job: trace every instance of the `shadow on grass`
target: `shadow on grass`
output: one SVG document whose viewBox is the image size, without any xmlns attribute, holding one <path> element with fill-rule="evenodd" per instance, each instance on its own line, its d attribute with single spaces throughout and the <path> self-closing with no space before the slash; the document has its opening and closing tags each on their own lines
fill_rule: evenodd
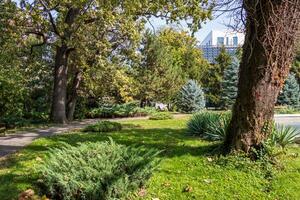
<svg viewBox="0 0 300 200">
<path fill-rule="evenodd" d="M 26 189 L 34 184 L 37 178 L 34 170 L 34 166 L 29 166 L 32 164 L 37 162 L 37 158 L 42 157 L 46 154 L 49 148 L 60 147 L 62 142 L 63 142 L 73 145 L 79 145 L 79 143 L 107 141 L 110 137 L 117 143 L 125 145 L 134 145 L 143 146 L 147 149 L 154 148 L 163 152 L 160 155 L 161 158 L 168 157 L 166 158 L 177 157 L 186 155 L 199 156 L 209 156 L 219 152 L 214 150 L 219 146 L 219 143 L 215 143 L 203 141 L 196 137 L 187 136 L 184 129 L 159 128 L 151 129 L 142 129 L 134 125 L 127 125 L 122 131 L 110 133 L 78 133 L 78 132 L 43 138 L 40 140 L 36 141 L 18 153 L 11 155 L 7 159 L 0 161 L 0 199 L 3 200 L 16 198 L 19 192 Z M 1 170 L 5 170 L 4 174 Z"/>
</svg>

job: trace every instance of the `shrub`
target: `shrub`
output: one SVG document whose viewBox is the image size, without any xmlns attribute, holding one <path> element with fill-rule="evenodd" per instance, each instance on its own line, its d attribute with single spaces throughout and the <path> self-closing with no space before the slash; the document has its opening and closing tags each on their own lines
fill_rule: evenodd
<svg viewBox="0 0 300 200">
<path fill-rule="evenodd" d="M 207 128 L 205 132 L 205 136 L 204 137 L 210 140 L 219 140 L 224 141 L 226 136 L 227 130 L 228 130 L 231 119 L 231 115 L 229 114 L 223 114 L 217 119 L 219 120 L 212 120 L 208 122 Z"/>
<path fill-rule="evenodd" d="M 175 103 L 179 110 L 188 113 L 190 113 L 199 111 L 205 108 L 205 102 L 204 93 L 201 88 L 195 80 L 189 80 L 186 85 L 183 86 L 179 92 Z"/>
<path fill-rule="evenodd" d="M 102 107 L 92 109 L 90 112 L 88 112 L 87 116 L 93 118 L 110 118 L 121 117 L 119 118 L 126 117 L 131 117 L 146 116 L 156 111 L 155 108 L 148 107 L 142 108 L 138 107 L 136 104 L 132 103 L 129 103 L 125 104 L 121 104 L 101 106 Z"/>
<path fill-rule="evenodd" d="M 112 140 L 109 142 L 87 143 L 83 143 L 76 147 L 64 143 L 62 148 L 56 148 L 51 150 L 46 161 L 41 166 L 38 171 L 40 177 L 39 186 L 42 192 L 46 193 L 52 199 L 74 200 L 79 199 L 101 200 L 118 199 L 126 199 L 132 192 L 145 185 L 146 181 L 149 179 L 160 160 L 155 158 L 159 153 L 158 151 L 151 149 L 146 150 L 142 147 L 128 147 L 114 143 Z"/>
<path fill-rule="evenodd" d="M 268 144 L 275 146 L 279 146 L 283 149 L 285 149 L 286 146 L 291 144 L 294 143 L 295 139 L 300 136 L 300 132 L 299 130 L 295 128 L 290 126 L 276 125 L 274 123 L 272 130 L 272 131 L 267 141 Z"/>
<path fill-rule="evenodd" d="M 206 139 L 213 140 L 223 140 L 225 139 L 227 130 L 231 119 L 231 115 L 228 111 L 228 113 L 205 112 L 204 112 L 203 112 L 195 114 L 188 122 L 187 125 L 187 133 L 195 135 L 200 136 Z"/>
<path fill-rule="evenodd" d="M 105 121 L 98 121 L 96 124 L 90 125 L 84 128 L 83 132 L 107 132 L 118 131 L 122 129 L 122 125 L 121 124 L 117 122 Z"/>
<path fill-rule="evenodd" d="M 211 121 L 215 121 L 219 120 L 220 114 L 215 112 L 201 112 L 193 115 L 191 119 L 188 121 L 187 126 L 187 132 L 190 134 L 199 136 L 203 136 L 205 133 L 208 127 L 209 123 L 213 122 Z"/>
<path fill-rule="evenodd" d="M 282 105 L 286 105 L 293 106 L 299 105 L 300 95 L 300 90 L 299 85 L 295 77 L 295 74 L 291 73 L 286 81 L 282 91 L 278 97 L 278 103 Z"/>
<path fill-rule="evenodd" d="M 168 112 L 154 112 L 156 113 L 152 113 L 149 118 L 151 120 L 162 120 L 173 119 L 173 115 Z"/>
</svg>

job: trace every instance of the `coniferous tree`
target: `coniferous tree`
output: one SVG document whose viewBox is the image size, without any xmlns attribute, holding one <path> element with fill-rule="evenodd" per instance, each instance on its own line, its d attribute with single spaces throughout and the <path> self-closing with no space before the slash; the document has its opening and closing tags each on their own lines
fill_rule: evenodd
<svg viewBox="0 0 300 200">
<path fill-rule="evenodd" d="M 231 63 L 232 62 L 231 57 L 231 56 L 226 50 L 224 46 L 221 49 L 219 54 L 216 59 L 215 58 L 216 63 L 212 64 L 208 70 L 207 70 L 206 74 L 203 78 L 203 87 L 205 88 L 206 94 L 206 99 L 209 106 L 218 107 L 222 106 L 221 105 L 221 85 L 223 77 L 224 71 Z"/>
<path fill-rule="evenodd" d="M 283 89 L 278 98 L 278 103 L 282 105 L 295 106 L 299 104 L 300 94 L 299 95 L 300 90 L 299 85 L 297 81 L 294 73 L 291 73 L 286 81 Z"/>
<path fill-rule="evenodd" d="M 199 111 L 205 108 L 205 103 L 204 92 L 203 92 L 201 87 L 198 85 L 197 81 L 193 80 L 189 80 L 181 89 L 176 100 L 176 105 L 181 111 L 189 113 Z"/>
<path fill-rule="evenodd" d="M 229 67 L 225 69 L 222 83 L 221 100 L 222 107 L 225 109 L 228 109 L 232 107 L 235 101 L 237 94 L 238 77 L 239 63 L 238 59 L 235 57 L 233 57 L 233 61 L 231 65 L 227 66 Z"/>
</svg>

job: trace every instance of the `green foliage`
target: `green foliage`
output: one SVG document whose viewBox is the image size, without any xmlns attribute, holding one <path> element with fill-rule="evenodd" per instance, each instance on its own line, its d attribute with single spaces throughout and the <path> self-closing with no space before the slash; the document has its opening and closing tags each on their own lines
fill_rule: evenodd
<svg viewBox="0 0 300 200">
<path fill-rule="evenodd" d="M 232 60 L 231 56 L 230 55 L 226 50 L 224 47 L 222 47 L 220 53 L 216 59 L 216 63 L 210 65 L 210 66 L 206 73 L 203 77 L 202 84 L 203 82 L 203 86 L 205 89 L 205 93 L 208 106 L 219 107 L 221 106 L 221 98 L 222 94 L 221 91 L 221 87 L 223 79 L 225 69 L 231 64 Z"/>
<path fill-rule="evenodd" d="M 294 106 L 299 105 L 300 95 L 300 88 L 298 83 L 295 77 L 295 74 L 291 73 L 286 81 L 283 89 L 278 98 L 278 103 L 282 105 Z"/>
<path fill-rule="evenodd" d="M 195 38 L 190 37 L 187 32 L 181 31 L 177 31 L 173 29 L 162 29 L 157 35 L 147 32 L 145 33 L 143 44 L 143 49 L 141 50 L 142 58 L 141 63 L 136 68 L 136 83 L 139 91 L 137 97 L 143 101 L 150 100 L 158 101 L 168 103 L 172 102 L 179 89 L 183 86 L 188 79 L 194 79 L 200 81 L 209 65 L 207 61 L 203 58 L 201 50 L 197 46 Z"/>
<path fill-rule="evenodd" d="M 232 155 L 221 156 L 214 150 L 221 142 L 211 142 L 185 134 L 186 130 L 186 123 L 189 119 L 189 115 L 184 117 L 171 120 L 154 121 L 146 120 L 133 120 L 121 121 L 122 124 L 129 125 L 131 127 L 118 132 L 113 132 L 110 135 L 116 143 L 127 145 L 131 144 L 142 145 L 147 149 L 155 147 L 163 152 L 159 156 L 162 160 L 158 168 L 147 183 L 146 187 L 127 199 L 154 199 L 154 198 L 175 200 L 180 199 L 212 199 L 216 200 L 233 199 L 247 200 L 251 199 L 255 200 L 266 199 L 264 200 L 285 199 L 297 200 L 300 195 L 299 185 L 300 179 L 300 148 L 295 145 L 286 147 L 286 154 L 281 154 L 276 158 L 281 165 L 273 165 L 273 176 L 270 180 L 269 171 L 261 163 L 260 159 L 255 162 L 246 156 Z M 18 194 L 32 187 L 38 193 L 43 195 L 34 184 L 38 182 L 39 177 L 34 173 L 38 165 L 48 162 L 48 157 L 44 156 L 49 152 L 49 148 L 60 147 L 61 141 L 67 142 L 76 146 L 80 143 L 85 142 L 107 141 L 107 134 L 87 134 L 76 131 L 69 134 L 61 134 L 51 137 L 39 138 L 18 153 L 12 155 L 7 159 L 0 159 L 0 200 L 7 200 L 18 199 Z M 181 192 L 187 186 L 192 189 L 188 192 Z M 139 196 L 146 191 L 145 197 Z"/>
<path fill-rule="evenodd" d="M 98 121 L 96 124 L 90 125 L 84 128 L 83 131 L 86 132 L 109 132 L 118 131 L 122 129 L 122 125 L 121 124 L 117 122 L 105 121 Z"/>
<path fill-rule="evenodd" d="M 60 148 L 52 149 L 49 154 L 47 162 L 43 163 L 39 171 L 41 175 L 39 183 L 44 192 L 54 199 L 61 199 L 65 200 L 78 199 L 89 199 L 93 200 L 100 199 L 110 200 L 115 199 L 124 199 L 128 197 L 130 193 L 145 185 L 148 180 L 160 161 L 155 158 L 159 153 L 158 151 L 151 149 L 146 150 L 141 147 L 128 147 L 117 144 L 111 140 L 110 142 L 86 143 L 79 144 L 79 146 L 73 146 L 65 144 Z"/>
<path fill-rule="evenodd" d="M 125 117 L 133 117 L 146 116 L 152 113 L 156 112 L 156 109 L 151 107 L 147 107 L 143 108 L 138 107 L 135 103 L 125 103 L 127 104 L 122 104 L 106 105 L 100 106 L 102 107 L 92 109 L 91 111 L 87 113 L 87 116 L 93 118 L 106 118 Z"/>
<path fill-rule="evenodd" d="M 156 113 L 152 113 L 149 118 L 151 120 L 162 120 L 173 119 L 173 115 L 171 113 L 167 112 L 154 112 Z"/>
<path fill-rule="evenodd" d="M 298 82 L 299 85 L 300 83 L 300 44 L 298 41 L 296 55 L 293 63 L 291 67 L 291 72 L 294 73 L 296 78 Z"/>
<path fill-rule="evenodd" d="M 299 130 L 295 128 L 290 126 L 278 125 L 279 124 L 275 125 L 274 123 L 272 130 L 272 131 L 267 141 L 267 144 L 274 146 L 279 146 L 283 149 L 285 149 L 287 145 L 289 145 L 295 142 L 296 137 L 300 137 L 300 132 Z"/>
<path fill-rule="evenodd" d="M 203 137 L 207 130 L 210 123 L 211 124 L 213 122 L 218 121 L 220 117 L 220 114 L 215 112 L 210 112 L 205 111 L 201 112 L 194 114 L 188 122 L 187 125 L 187 130 L 188 134 L 199 136 Z"/>
<path fill-rule="evenodd" d="M 175 103 L 178 109 L 184 112 L 189 113 L 196 112 L 204 109 L 205 107 L 205 101 L 204 92 L 203 92 L 201 87 L 198 85 L 197 81 L 193 80 L 189 80 L 181 89 L 176 99 Z"/>
<path fill-rule="evenodd" d="M 172 1 L 162 1 L 138 0 L 133 2 L 128 0 L 122 1 L 99 1 L 75 0 L 71 2 L 68 0 L 53 0 L 49 1 L 35 0 L 16 1 L 19 3 L 18 10 L 21 15 L 16 24 L 22 28 L 20 32 L 20 38 L 28 42 L 28 38 L 35 39 L 29 46 L 34 46 L 33 53 L 41 46 L 47 46 L 47 51 L 43 56 L 52 62 L 55 58 L 48 56 L 53 53 L 56 58 L 56 65 L 60 65 L 61 61 L 68 63 L 68 73 L 64 76 L 69 81 L 66 85 L 64 80 L 59 87 L 66 88 L 72 88 L 72 80 L 75 76 L 76 72 L 82 73 L 84 83 L 77 84 L 77 91 L 79 86 L 84 88 L 77 92 L 80 96 L 91 96 L 96 97 L 111 96 L 115 98 L 118 103 L 131 101 L 138 93 L 135 84 L 133 68 L 140 59 L 139 49 L 142 45 L 140 43 L 143 31 L 148 18 L 154 15 L 160 15 L 161 18 L 169 22 L 174 22 L 182 20 L 188 20 L 190 30 L 197 31 L 200 27 L 201 23 L 210 18 L 213 4 L 203 0 L 190 1 L 186 0 Z M 186 64 L 187 66 L 194 61 L 199 64 L 199 54 L 200 50 L 196 47 L 196 42 L 194 38 L 189 37 L 193 45 L 193 50 L 183 55 L 190 55 Z M 71 97 L 77 96 L 76 92 L 67 92 L 55 87 L 53 91 L 60 91 L 65 94 L 60 95 Z M 169 71 L 172 78 L 176 77 L 176 66 Z M 25 60 L 35 61 L 37 60 L 29 58 L 28 52 Z M 160 98 L 166 97 L 167 99 L 171 96 L 161 94 Z M 173 84 L 172 80 L 165 81 L 165 83 Z M 173 64 L 179 60 L 173 59 Z M 57 101 L 54 97 L 53 104 Z M 67 49 L 60 52 L 59 49 Z M 187 46 L 192 47 L 190 42 Z M 67 55 L 60 56 L 62 53 Z M 174 58 L 179 54 L 175 54 Z M 195 65 L 191 66 L 195 69 Z"/>
<path fill-rule="evenodd" d="M 202 138 L 210 140 L 219 140 L 223 141 L 225 139 L 227 131 L 231 118 L 231 113 L 227 113 L 207 112 L 199 112 L 201 113 L 197 113 L 188 121 L 187 126 L 187 132 L 190 134 L 202 137 Z"/>
<path fill-rule="evenodd" d="M 220 115 L 218 120 L 213 120 L 208 123 L 207 129 L 206 129 L 204 138 L 211 140 L 219 140 L 224 141 L 226 137 L 227 132 L 230 124 L 231 118 L 231 114 L 229 113 L 230 114 L 225 113 L 227 114 L 222 114 Z"/>
<path fill-rule="evenodd" d="M 221 85 L 222 86 L 221 93 L 221 104 L 223 108 L 228 109 L 232 107 L 235 102 L 237 95 L 238 87 L 237 89 L 238 83 L 238 79 L 239 63 L 238 59 L 235 57 L 233 57 L 232 62 L 229 66 L 225 69 L 223 79 Z"/>
</svg>

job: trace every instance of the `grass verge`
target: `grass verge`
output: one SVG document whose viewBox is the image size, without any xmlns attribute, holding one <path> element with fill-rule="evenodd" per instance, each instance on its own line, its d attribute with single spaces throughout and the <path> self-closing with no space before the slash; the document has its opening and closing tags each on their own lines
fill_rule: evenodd
<svg viewBox="0 0 300 200">
<path fill-rule="evenodd" d="M 36 167 L 45 161 L 45 155 L 50 147 L 57 147 L 61 141 L 77 146 L 79 142 L 89 142 L 104 141 L 111 137 L 115 142 L 126 145 L 143 145 L 147 148 L 155 148 L 163 151 L 160 155 L 162 161 L 160 166 L 148 183 L 146 191 L 136 193 L 131 199 L 150 199 L 159 198 L 160 200 L 189 199 L 253 199 L 261 200 L 262 199 L 299 199 L 300 195 L 300 156 L 300 148 L 296 146 L 288 148 L 287 153 L 279 158 L 283 167 L 272 169 L 272 174 L 271 178 L 265 173 L 270 171 L 265 169 L 258 163 L 254 163 L 241 157 L 220 158 L 215 150 L 219 143 L 217 142 L 209 142 L 186 134 L 186 126 L 187 118 L 160 121 L 138 120 L 122 121 L 124 129 L 116 132 L 100 134 L 76 132 L 72 132 L 62 135 L 38 139 L 21 151 L 5 159 L 0 159 L 0 200 L 7 200 L 16 199 L 19 193 L 29 188 L 36 189 L 35 184 L 38 178 L 36 174 Z"/>
</svg>

